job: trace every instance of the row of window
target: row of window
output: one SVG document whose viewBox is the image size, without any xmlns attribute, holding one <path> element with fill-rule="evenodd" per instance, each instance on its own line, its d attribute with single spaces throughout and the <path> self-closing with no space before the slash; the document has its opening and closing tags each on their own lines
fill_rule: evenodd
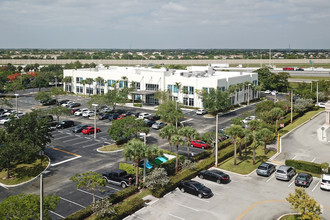
<svg viewBox="0 0 330 220">
<path fill-rule="evenodd" d="M 185 94 L 194 94 L 194 87 L 192 86 L 183 86 L 182 88 L 182 92 Z M 168 90 L 172 92 L 173 93 L 178 93 L 178 89 L 176 85 L 168 85 Z"/>
</svg>

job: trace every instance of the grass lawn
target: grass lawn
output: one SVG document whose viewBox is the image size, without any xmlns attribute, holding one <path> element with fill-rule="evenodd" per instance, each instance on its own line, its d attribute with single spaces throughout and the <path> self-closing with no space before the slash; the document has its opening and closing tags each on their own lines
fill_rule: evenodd
<svg viewBox="0 0 330 220">
<path fill-rule="evenodd" d="M 276 153 L 275 151 L 269 151 L 266 155 L 263 149 L 263 146 L 260 146 L 260 147 L 256 149 L 256 155 L 255 160 L 256 164 L 254 165 L 252 164 L 253 160 L 253 152 L 252 147 L 248 147 L 248 153 L 246 157 L 245 154 L 245 150 L 242 150 L 242 159 L 239 159 L 239 154 L 237 154 L 237 166 L 234 166 L 234 158 L 232 157 L 228 159 L 220 164 L 220 168 L 226 170 L 237 173 L 242 174 L 248 174 L 257 168 L 261 163 L 266 161 Z"/>
<path fill-rule="evenodd" d="M 293 123 L 288 125 L 284 128 L 280 130 L 279 131 L 279 132 L 281 136 L 287 133 L 293 129 L 297 127 L 305 122 L 309 120 L 318 113 L 324 111 L 324 108 L 319 108 L 318 110 L 312 111 L 306 113 L 301 117 L 293 121 Z"/>
<path fill-rule="evenodd" d="M 300 215 L 294 214 L 290 215 L 287 215 L 280 218 L 280 220 L 297 220 L 299 216 Z"/>
<path fill-rule="evenodd" d="M 124 149 L 124 145 L 120 145 L 112 144 L 111 145 L 107 145 L 102 147 L 103 148 L 99 148 L 99 151 L 108 152 L 120 150 Z"/>
<path fill-rule="evenodd" d="M 295 79 L 303 79 L 318 80 L 330 80 L 330 77 L 323 77 L 309 76 L 291 76 L 288 78 Z"/>
<path fill-rule="evenodd" d="M 20 164 L 16 165 L 16 167 L 10 169 L 10 177 L 11 178 L 7 179 L 7 171 L 6 169 L 2 169 L 0 173 L 0 181 L 2 184 L 9 185 L 14 185 L 22 183 L 27 181 L 35 177 L 41 173 L 47 166 L 49 162 L 47 157 L 45 155 L 43 161 L 42 167 L 41 164 L 40 159 L 37 159 L 29 164 Z"/>
</svg>

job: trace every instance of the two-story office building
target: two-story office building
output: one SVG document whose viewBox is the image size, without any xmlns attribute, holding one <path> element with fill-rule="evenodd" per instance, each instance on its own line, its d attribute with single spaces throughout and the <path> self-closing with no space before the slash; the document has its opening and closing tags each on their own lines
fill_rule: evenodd
<svg viewBox="0 0 330 220">
<path fill-rule="evenodd" d="M 114 84 L 121 88 L 129 86 L 133 81 L 135 85 L 136 90 L 130 94 L 130 98 L 136 100 L 140 100 L 144 103 L 149 104 L 158 104 L 158 100 L 154 99 L 154 95 L 157 90 L 165 91 L 170 90 L 174 100 L 178 100 L 186 106 L 203 107 L 202 101 L 196 91 L 208 90 L 219 87 L 224 91 L 232 85 L 249 82 L 250 85 L 258 85 L 258 74 L 249 72 L 239 72 L 217 71 L 211 66 L 193 66 L 189 67 L 185 70 L 169 70 L 165 68 L 158 69 L 143 67 L 120 67 L 116 66 L 104 67 L 101 65 L 96 68 L 76 69 L 68 69 L 64 70 L 63 77 L 71 77 L 71 83 L 64 83 L 64 90 L 79 94 L 93 94 L 106 93 L 113 88 Z M 252 86 L 248 88 L 245 86 L 232 95 L 232 103 L 235 104 L 245 102 L 249 99 L 255 98 L 257 93 L 252 90 Z M 91 77 L 93 81 L 90 85 L 82 82 Z M 105 81 L 99 84 L 96 79 L 101 78 Z"/>
</svg>

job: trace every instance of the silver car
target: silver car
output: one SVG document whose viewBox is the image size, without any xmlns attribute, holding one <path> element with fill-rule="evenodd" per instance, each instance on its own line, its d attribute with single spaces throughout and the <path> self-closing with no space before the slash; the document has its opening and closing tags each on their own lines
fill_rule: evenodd
<svg viewBox="0 0 330 220">
<path fill-rule="evenodd" d="M 276 179 L 281 180 L 289 181 L 290 179 L 296 175 L 296 171 L 295 168 L 289 166 L 283 165 L 281 165 L 277 170 L 275 174 Z"/>
</svg>

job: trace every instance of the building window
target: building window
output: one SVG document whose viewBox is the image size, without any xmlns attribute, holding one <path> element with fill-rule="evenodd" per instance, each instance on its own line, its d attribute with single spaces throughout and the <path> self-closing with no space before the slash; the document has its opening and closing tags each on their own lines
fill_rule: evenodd
<svg viewBox="0 0 330 220">
<path fill-rule="evenodd" d="M 194 87 L 189 87 L 189 94 L 194 94 Z"/>
<path fill-rule="evenodd" d="M 189 98 L 189 106 L 194 106 L 194 98 Z"/>
<path fill-rule="evenodd" d="M 253 84 L 256 85 L 257 85 L 257 80 L 253 80 Z"/>
<path fill-rule="evenodd" d="M 168 91 L 174 92 L 173 91 L 173 85 L 168 85 Z"/>
<path fill-rule="evenodd" d="M 87 87 L 86 89 L 86 93 L 89 94 L 93 94 L 93 88 L 91 88 Z"/>
<path fill-rule="evenodd" d="M 188 94 L 188 86 L 183 86 L 183 92 L 184 94 Z"/>
<path fill-rule="evenodd" d="M 140 90 L 140 82 L 135 82 L 135 85 L 136 89 Z"/>
<path fill-rule="evenodd" d="M 114 87 L 116 84 L 116 80 L 108 80 L 108 87 Z"/>
<path fill-rule="evenodd" d="M 119 81 L 119 88 L 123 88 L 124 86 L 124 82 L 123 81 Z"/>
<path fill-rule="evenodd" d="M 83 79 L 82 77 L 76 77 L 76 83 L 80 83 Z"/>
<path fill-rule="evenodd" d="M 77 86 L 76 89 L 76 93 L 79 93 L 80 91 L 80 87 Z"/>
<path fill-rule="evenodd" d="M 178 100 L 178 97 L 177 96 L 173 96 L 173 100 L 176 101 Z"/>
<path fill-rule="evenodd" d="M 150 90 L 157 91 L 159 89 L 159 85 L 157 84 L 146 84 L 146 90 Z"/>
<path fill-rule="evenodd" d="M 173 92 L 176 93 L 178 93 L 178 89 L 176 85 L 173 86 L 174 90 Z"/>
<path fill-rule="evenodd" d="M 188 104 L 188 98 L 184 97 L 183 100 L 183 105 L 187 106 Z"/>
<path fill-rule="evenodd" d="M 141 95 L 135 95 L 135 100 L 141 100 Z"/>
<path fill-rule="evenodd" d="M 128 86 L 128 81 L 124 81 L 124 87 L 127 88 Z"/>
<path fill-rule="evenodd" d="M 207 93 L 209 93 L 209 89 L 205 87 L 204 87 L 201 89 Z"/>
<path fill-rule="evenodd" d="M 222 87 L 220 88 L 223 93 L 225 91 L 225 87 Z"/>
</svg>

